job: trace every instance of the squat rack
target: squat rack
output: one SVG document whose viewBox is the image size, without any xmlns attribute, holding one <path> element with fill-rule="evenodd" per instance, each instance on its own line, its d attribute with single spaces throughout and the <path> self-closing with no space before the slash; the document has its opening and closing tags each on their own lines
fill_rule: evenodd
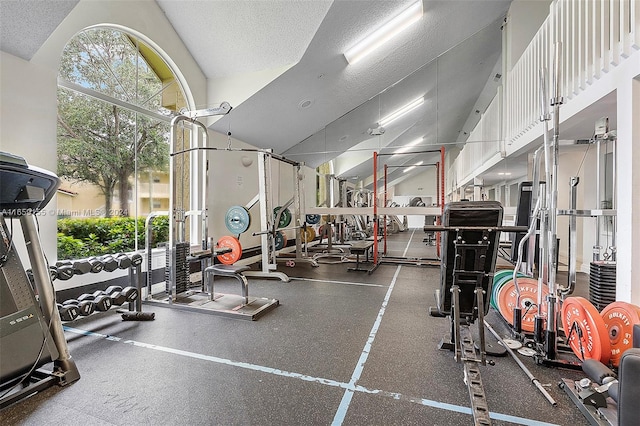
<svg viewBox="0 0 640 426">
<path fill-rule="evenodd" d="M 376 151 L 373 152 L 373 192 L 374 196 L 373 205 L 374 229 L 373 266 L 371 272 L 377 268 L 382 261 L 378 259 L 378 208 L 377 195 L 378 189 L 377 185 L 378 177 L 378 157 L 384 156 L 403 155 L 409 155 L 431 153 L 440 153 L 440 161 L 436 163 L 437 173 L 438 177 L 437 182 L 437 190 L 439 198 L 438 203 L 440 210 L 440 214 L 437 218 L 437 225 L 441 225 L 441 217 L 444 210 L 444 196 L 445 180 L 444 171 L 445 149 L 443 145 L 438 150 L 427 150 L 411 152 L 399 153 L 380 154 Z M 386 208 L 387 188 L 387 169 L 385 164 L 384 173 L 384 192 L 385 206 Z M 436 238 L 437 256 L 440 257 L 440 232 L 436 232 Z M 384 251 L 386 254 L 386 231 L 384 237 Z M 393 259 L 387 259 L 388 263 Z"/>
</svg>

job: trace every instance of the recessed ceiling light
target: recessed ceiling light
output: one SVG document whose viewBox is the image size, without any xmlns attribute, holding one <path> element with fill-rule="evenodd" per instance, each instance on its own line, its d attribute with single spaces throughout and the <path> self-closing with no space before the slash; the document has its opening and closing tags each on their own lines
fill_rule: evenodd
<svg viewBox="0 0 640 426">
<path fill-rule="evenodd" d="M 308 107 L 311 106 L 312 102 L 311 100 L 305 99 L 307 100 L 303 100 L 299 103 L 299 107 L 303 109 Z"/>
</svg>

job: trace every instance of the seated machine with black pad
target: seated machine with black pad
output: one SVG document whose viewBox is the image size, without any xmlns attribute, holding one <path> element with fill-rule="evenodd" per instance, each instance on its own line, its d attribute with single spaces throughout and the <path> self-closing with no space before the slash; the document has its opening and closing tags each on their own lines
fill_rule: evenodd
<svg viewBox="0 0 640 426">
<path fill-rule="evenodd" d="M 563 379 L 560 385 L 570 397 L 588 420 L 591 425 L 614 426 L 637 426 L 640 421 L 640 409 L 638 405 L 640 398 L 640 325 L 636 324 L 633 328 L 633 347 L 626 350 L 621 356 L 617 374 L 599 361 L 594 359 L 587 359 L 583 361 L 582 368 L 588 378 L 578 381 Z"/>
<path fill-rule="evenodd" d="M 503 210 L 500 202 L 490 201 L 471 202 L 466 201 L 448 203 L 444 209 L 441 227 L 428 227 L 443 231 L 440 289 L 436 291 L 437 308 L 429 310 L 432 316 L 448 316 L 451 324 L 451 335 L 443 339 L 439 348 L 454 350 L 456 362 L 464 362 L 465 378 L 469 391 L 475 425 L 487 425 L 491 424 L 483 386 L 477 364 L 486 365 L 486 346 L 484 330 L 484 317 L 489 311 L 491 288 L 499 244 L 500 229 L 502 222 Z M 469 327 L 478 319 L 478 332 L 480 341 L 477 349 Z"/>
</svg>

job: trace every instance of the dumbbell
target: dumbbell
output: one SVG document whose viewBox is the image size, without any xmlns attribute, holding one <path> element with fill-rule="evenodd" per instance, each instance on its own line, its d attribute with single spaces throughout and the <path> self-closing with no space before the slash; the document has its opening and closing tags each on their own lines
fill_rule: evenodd
<svg viewBox="0 0 640 426">
<path fill-rule="evenodd" d="M 105 290 L 105 294 L 106 294 L 111 298 L 112 304 L 113 305 L 120 305 L 124 304 L 126 300 L 126 296 L 122 295 L 122 287 L 120 286 L 110 286 Z"/>
<path fill-rule="evenodd" d="M 56 278 L 61 280 L 64 281 L 69 280 L 74 274 L 74 270 L 73 265 L 69 264 L 62 264 L 60 265 L 55 267 L 55 270 Z"/>
<path fill-rule="evenodd" d="M 75 274 L 80 275 L 85 274 L 91 271 L 91 264 L 85 259 L 81 260 L 77 260 L 73 262 L 73 269 Z"/>
<path fill-rule="evenodd" d="M 112 301 L 110 297 L 101 291 L 97 291 L 92 294 L 83 294 L 76 299 L 80 302 L 87 301 L 92 301 L 95 306 L 95 310 L 100 311 L 106 311 L 110 309 L 112 305 Z"/>
<path fill-rule="evenodd" d="M 34 272 L 30 269 L 28 269 L 25 271 L 28 279 L 33 289 L 34 287 L 35 289 L 35 279 L 33 273 Z"/>
<path fill-rule="evenodd" d="M 127 254 L 121 253 L 117 254 L 115 258 L 118 263 L 118 267 L 121 269 L 128 269 L 131 265 L 131 260 Z"/>
<path fill-rule="evenodd" d="M 94 312 L 96 307 L 94 302 L 90 300 L 86 300 L 80 301 L 76 299 L 71 299 L 63 302 L 63 306 L 76 306 L 78 309 L 79 315 L 86 316 L 90 315 Z"/>
<path fill-rule="evenodd" d="M 118 262 L 113 256 L 109 255 L 105 255 L 105 256 L 100 257 L 100 261 L 103 263 L 104 267 L 103 269 L 108 272 L 112 272 L 118 268 Z"/>
<path fill-rule="evenodd" d="M 133 253 L 131 257 L 131 266 L 134 267 L 140 266 L 143 262 L 143 256 L 138 253 Z"/>
<path fill-rule="evenodd" d="M 93 273 L 97 273 L 101 272 L 104 268 L 104 264 L 101 260 L 96 257 L 91 257 L 87 259 L 87 260 L 91 266 L 90 272 Z"/>
<path fill-rule="evenodd" d="M 77 305 L 67 305 L 57 304 L 58 311 L 60 315 L 61 321 L 73 321 L 79 317 L 80 313 Z"/>
</svg>

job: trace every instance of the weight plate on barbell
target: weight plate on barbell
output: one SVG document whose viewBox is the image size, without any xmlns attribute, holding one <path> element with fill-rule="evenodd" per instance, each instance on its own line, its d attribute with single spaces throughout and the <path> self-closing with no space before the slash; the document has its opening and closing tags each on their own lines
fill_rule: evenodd
<svg viewBox="0 0 640 426">
<path fill-rule="evenodd" d="M 232 236 L 223 236 L 217 241 L 216 246 L 218 248 L 230 248 L 231 252 L 226 253 L 218 255 L 217 258 L 221 263 L 229 265 L 233 264 L 241 258 L 242 252 L 242 248 L 239 240 Z"/>
<path fill-rule="evenodd" d="M 520 292 L 520 306 L 522 314 L 521 326 L 523 331 L 528 332 L 533 332 L 535 318 L 538 313 L 538 308 L 537 304 L 538 298 L 538 285 L 537 280 L 531 278 L 523 277 L 518 279 L 518 285 Z M 518 294 L 512 278 L 504 284 L 498 293 L 497 302 L 499 311 L 505 320 L 513 326 L 513 312 L 516 306 Z M 548 293 L 547 287 L 542 287 L 542 300 L 545 300 Z M 546 306 L 544 303 L 540 313 L 546 317 Z"/>
<path fill-rule="evenodd" d="M 301 238 L 304 243 L 308 243 L 312 241 L 316 238 L 316 233 L 314 229 L 314 228 L 307 226 L 308 227 L 303 227 L 301 230 Z"/>
<path fill-rule="evenodd" d="M 617 301 L 610 304 L 605 307 L 600 314 L 604 321 L 608 334 L 611 352 L 610 357 L 610 363 L 616 368 L 619 364 L 620 358 L 625 351 L 633 346 L 633 328 L 635 324 L 640 324 L 640 307 L 626 302 Z"/>
<path fill-rule="evenodd" d="M 286 243 L 286 237 L 282 231 L 277 231 L 279 232 L 276 232 L 274 237 L 275 239 L 275 250 L 280 250 L 285 247 Z"/>
<path fill-rule="evenodd" d="M 280 217 L 277 228 L 281 228 L 286 227 L 291 223 L 292 215 L 289 209 L 285 208 L 280 215 Z M 278 216 L 277 215 L 279 211 L 282 207 L 278 206 L 274 208 L 274 218 Z"/>
<path fill-rule="evenodd" d="M 587 359 L 593 359 L 598 360 L 606 365 L 609 361 L 611 350 L 607 329 L 604 321 L 593 304 L 583 297 L 569 297 L 564 300 L 562 307 L 562 323 L 565 334 L 568 338 L 568 343 L 577 357 L 582 360 Z"/>
<path fill-rule="evenodd" d="M 236 205 L 229 208 L 226 213 L 225 218 L 225 224 L 228 230 L 232 233 L 237 235 L 246 232 L 250 225 L 250 215 L 248 210 L 244 206 Z"/>
<path fill-rule="evenodd" d="M 492 291 L 490 304 L 495 308 L 493 309 L 499 310 L 498 303 L 497 303 L 499 291 L 508 281 L 512 279 L 513 274 L 513 270 L 503 270 L 494 274 Z M 522 273 L 518 273 L 518 277 L 526 277 Z"/>
<path fill-rule="evenodd" d="M 306 221 L 307 223 L 312 225 L 316 224 L 320 222 L 321 216 L 317 214 L 307 214 L 306 217 Z"/>
</svg>

